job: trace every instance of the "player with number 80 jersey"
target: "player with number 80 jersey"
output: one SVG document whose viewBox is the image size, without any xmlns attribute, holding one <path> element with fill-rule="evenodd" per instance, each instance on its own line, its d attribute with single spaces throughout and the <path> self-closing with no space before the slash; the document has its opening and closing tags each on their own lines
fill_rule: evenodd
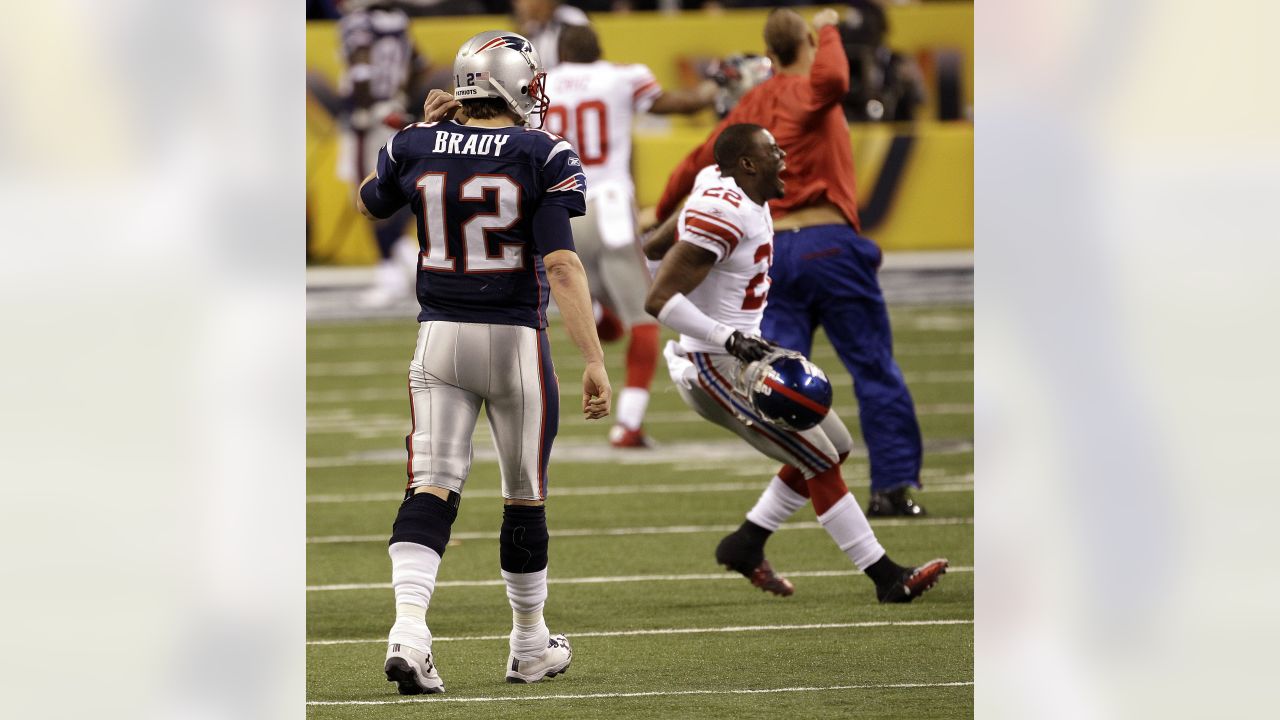
<svg viewBox="0 0 1280 720">
<path fill-rule="evenodd" d="M 698 174 L 694 189 L 678 219 L 677 239 L 707 250 L 716 255 L 716 264 L 705 280 L 687 295 L 690 302 L 712 319 L 749 335 L 758 335 L 770 283 L 768 273 L 772 258 L 773 225 L 767 203 L 757 204 L 747 197 L 731 176 L 721 177 L 719 166 L 708 166 Z M 724 348 L 703 339 L 682 335 L 679 343 L 686 352 L 724 352 Z"/>
<path fill-rule="evenodd" d="M 421 307 L 418 322 L 437 320 L 546 327 L 547 281 L 541 257 L 557 249 L 573 248 L 572 237 L 558 238 L 556 247 L 535 247 L 530 226 L 536 209 L 547 204 L 564 206 L 571 217 L 584 214 L 586 182 L 578 155 L 568 142 L 548 132 L 520 126 L 496 128 L 462 125 L 450 120 L 410 125 L 393 136 L 379 153 L 376 182 L 379 195 L 410 203 L 418 219 L 419 255 L 417 295 Z"/>
<path fill-rule="evenodd" d="M 632 123 L 635 114 L 648 111 L 663 91 L 650 70 L 642 65 L 619 65 L 600 60 L 592 63 L 568 63 L 555 68 L 548 76 L 548 92 L 553 101 L 546 115 L 545 126 L 550 131 L 563 134 L 574 142 L 594 184 L 618 182 L 630 188 L 633 183 L 630 172 Z"/>
</svg>

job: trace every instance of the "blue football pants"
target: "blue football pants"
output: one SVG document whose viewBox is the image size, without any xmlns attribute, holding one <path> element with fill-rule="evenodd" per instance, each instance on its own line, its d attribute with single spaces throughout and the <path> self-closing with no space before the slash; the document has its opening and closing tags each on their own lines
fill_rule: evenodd
<svg viewBox="0 0 1280 720">
<path fill-rule="evenodd" d="M 877 275 L 883 254 L 877 245 L 845 225 L 826 225 L 776 232 L 770 288 L 762 326 L 762 336 L 784 347 L 810 355 L 815 328 L 821 324 L 842 363 L 853 377 L 862 434 L 869 456 L 871 491 L 886 491 L 909 485 L 920 487 L 919 477 L 922 461 L 922 439 L 913 401 L 893 352 L 889 317 Z"/>
</svg>

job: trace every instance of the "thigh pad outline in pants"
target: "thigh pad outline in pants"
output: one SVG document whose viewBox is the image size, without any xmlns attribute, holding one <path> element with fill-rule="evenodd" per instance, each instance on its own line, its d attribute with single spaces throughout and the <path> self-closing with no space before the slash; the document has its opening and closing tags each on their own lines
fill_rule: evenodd
<svg viewBox="0 0 1280 720">
<path fill-rule="evenodd" d="M 852 439 L 834 411 L 818 426 L 801 432 L 787 430 L 777 427 L 755 414 L 744 400 L 733 391 L 730 379 L 736 371 L 738 361 L 727 354 L 689 353 L 689 359 L 694 363 L 692 387 L 677 386 L 682 398 L 703 417 L 734 432 L 766 456 L 797 468 L 808 478 L 838 464 L 838 455 L 851 449 Z"/>
<path fill-rule="evenodd" d="M 430 485 L 461 492 L 471 466 L 473 433 L 482 401 L 485 405 L 501 469 L 505 498 L 540 499 L 545 496 L 546 462 L 558 421 L 558 395 L 545 334 L 528 327 L 431 321 L 421 324 L 417 351 L 409 372 L 413 428 L 409 441 L 410 487 Z"/>
</svg>

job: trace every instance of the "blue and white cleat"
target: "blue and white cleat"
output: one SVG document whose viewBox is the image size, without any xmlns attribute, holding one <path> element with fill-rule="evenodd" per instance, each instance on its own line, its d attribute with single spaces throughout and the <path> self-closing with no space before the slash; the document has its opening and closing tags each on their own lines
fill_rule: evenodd
<svg viewBox="0 0 1280 720">
<path fill-rule="evenodd" d="M 546 652 L 539 658 L 531 660 L 518 660 L 513 653 L 508 659 L 506 677 L 507 683 L 534 683 L 546 677 L 554 677 L 559 674 L 567 672 L 571 662 L 573 653 L 569 642 L 564 635 L 554 635 L 549 638 Z"/>
</svg>

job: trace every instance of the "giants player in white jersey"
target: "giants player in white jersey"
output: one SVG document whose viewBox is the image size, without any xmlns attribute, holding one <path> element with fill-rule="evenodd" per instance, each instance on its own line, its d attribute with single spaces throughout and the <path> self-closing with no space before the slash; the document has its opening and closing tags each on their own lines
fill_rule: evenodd
<svg viewBox="0 0 1280 720">
<path fill-rule="evenodd" d="M 781 427 L 757 415 L 736 391 L 732 380 L 745 364 L 765 358 L 776 346 L 758 336 L 768 292 L 774 230 L 766 201 L 783 196 L 784 153 L 768 131 L 755 124 L 728 125 L 713 146 L 718 169 L 705 170 L 679 217 L 677 240 L 665 255 L 646 301 L 646 310 L 682 336 L 666 349 L 670 370 L 682 398 L 701 416 L 734 432 L 764 454 L 785 463 L 739 529 L 722 540 L 716 551 L 717 562 L 746 576 L 754 586 L 785 597 L 795 592 L 792 583 L 774 572 L 764 555 L 765 540 L 811 497 L 820 523 L 848 558 L 874 582 L 879 602 L 909 602 L 933 586 L 946 569 L 947 561 L 939 558 L 916 568 L 903 567 L 890 560 L 842 478 L 840 465 L 853 447 L 853 439 L 834 410 L 819 424 L 803 432 Z"/>
<path fill-rule="evenodd" d="M 665 91 L 645 65 L 620 65 L 602 60 L 598 37 L 588 25 L 563 27 L 559 39 L 560 64 L 548 72 L 547 91 L 553 101 L 545 116 L 544 129 L 568 139 L 578 151 L 587 180 L 587 214 L 572 221 L 577 250 L 587 270 L 594 298 L 629 330 L 626 383 L 616 402 L 618 421 L 610 433 L 610 441 L 616 447 L 646 447 L 649 443 L 642 425 L 658 355 L 659 327 L 643 308 L 650 277 L 638 248 L 634 204 L 634 186 L 630 171 L 632 122 L 636 113 L 690 114 L 712 106 L 717 88 L 709 82 L 693 91 Z M 602 339 L 612 339 L 602 323 Z"/>
</svg>

